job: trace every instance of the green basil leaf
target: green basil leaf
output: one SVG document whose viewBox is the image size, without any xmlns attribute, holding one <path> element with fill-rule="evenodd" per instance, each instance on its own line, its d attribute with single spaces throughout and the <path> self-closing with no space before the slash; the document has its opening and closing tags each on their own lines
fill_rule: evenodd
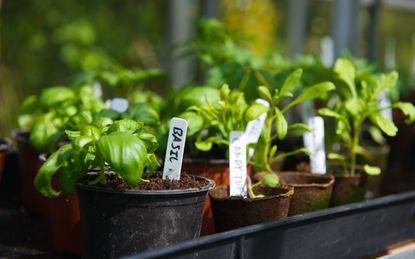
<svg viewBox="0 0 415 259">
<path fill-rule="evenodd" d="M 136 121 L 129 119 L 122 119 L 117 121 L 116 121 L 110 126 L 109 131 L 110 133 L 117 132 L 125 132 L 130 133 L 132 134 L 136 132 L 144 126 L 144 123 L 142 122 Z"/>
<path fill-rule="evenodd" d="M 40 102 L 41 106 L 45 109 L 51 108 L 51 107 L 56 105 L 58 106 L 62 104 L 63 102 L 68 101 L 75 101 L 76 97 L 76 96 L 75 92 L 71 89 L 67 87 L 61 86 L 55 86 L 57 87 L 52 87 L 44 89 L 41 94 L 40 97 Z"/>
<path fill-rule="evenodd" d="M 43 163 L 38 172 L 34 180 L 34 184 L 37 191 L 39 191 L 43 195 L 49 197 L 57 197 L 60 193 L 54 190 L 52 186 L 52 177 L 59 169 L 63 167 L 69 158 L 72 152 L 72 148 L 70 144 L 68 144 L 63 146 L 54 153 Z"/>
<path fill-rule="evenodd" d="M 160 123 L 160 119 L 158 113 L 150 104 L 144 103 L 139 103 L 131 106 L 123 113 L 121 114 L 122 118 L 127 119 L 129 119 L 142 122 L 146 125 L 151 126 L 158 126 Z"/>
<path fill-rule="evenodd" d="M 86 126 L 87 125 L 91 124 L 93 120 L 93 117 L 91 112 L 86 110 L 81 110 L 83 111 L 80 111 L 74 115 L 70 117 L 66 124 L 66 129 L 71 130 L 79 130 Z"/>
<path fill-rule="evenodd" d="M 148 152 L 151 153 L 158 149 L 159 145 L 157 138 L 152 134 L 143 132 L 141 132 L 137 134 L 137 137 L 141 139 L 146 145 L 147 149 Z"/>
<path fill-rule="evenodd" d="M 147 151 L 144 142 L 137 137 L 124 132 L 120 132 L 101 137 L 97 144 L 97 151 L 115 172 L 121 176 L 129 185 L 133 186 L 139 183 L 142 177 L 142 175 L 147 164 Z"/>
<path fill-rule="evenodd" d="M 203 116 L 199 114 L 199 112 L 190 111 L 186 111 L 178 116 L 180 118 L 185 119 L 188 123 L 187 136 L 190 137 L 198 133 L 204 129 L 204 121 Z"/>
<path fill-rule="evenodd" d="M 81 177 L 87 173 L 93 162 L 95 158 L 95 155 L 88 153 L 84 150 L 77 152 L 74 150 L 71 155 L 71 159 L 68 159 L 66 166 L 59 169 L 59 177 L 60 187 L 62 192 L 67 195 L 71 194 L 75 192 L 76 184 Z"/>
</svg>

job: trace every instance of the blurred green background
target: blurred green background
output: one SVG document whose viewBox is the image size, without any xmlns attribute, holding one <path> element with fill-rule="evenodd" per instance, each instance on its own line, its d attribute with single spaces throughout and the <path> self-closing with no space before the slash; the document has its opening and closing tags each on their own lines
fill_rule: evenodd
<svg viewBox="0 0 415 259">
<path fill-rule="evenodd" d="M 156 67 L 166 68 L 170 57 L 170 47 L 168 41 L 168 15 L 169 1 L 155 0 L 107 0 L 63 1 L 45 0 L 38 1 L 26 0 L 0 0 L 0 136 L 9 136 L 9 131 L 16 127 L 16 113 L 21 100 L 28 95 L 38 93 L 42 88 L 54 85 L 69 85 L 83 71 L 106 67 L 114 63 L 129 67 L 151 68 Z M 254 53 L 261 54 L 267 51 L 276 51 L 284 55 L 287 54 L 288 13 L 287 9 L 289 0 L 232 0 L 222 1 L 218 0 L 218 17 L 232 31 L 241 31 L 252 35 L 255 40 L 253 47 Z M 380 14 L 377 60 L 383 67 L 385 49 L 396 49 L 396 61 L 394 66 L 409 80 L 414 77 L 415 57 L 415 27 L 410 25 L 415 23 L 414 10 L 394 8 L 382 4 Z M 323 0 L 309 0 L 304 47 L 305 53 L 320 53 L 320 39 L 331 34 L 333 19 L 333 1 Z M 359 56 L 364 57 L 367 51 L 368 11 L 364 3 L 369 1 L 362 1 L 359 19 Z M 203 1 L 195 1 L 194 7 L 195 27 L 198 19 L 203 13 Z M 411 82 L 403 86 L 406 93 L 411 91 Z"/>
</svg>

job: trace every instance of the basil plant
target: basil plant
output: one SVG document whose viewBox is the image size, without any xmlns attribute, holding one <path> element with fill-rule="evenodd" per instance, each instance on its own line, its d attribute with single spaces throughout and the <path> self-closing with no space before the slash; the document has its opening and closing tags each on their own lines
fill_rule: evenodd
<svg viewBox="0 0 415 259">
<path fill-rule="evenodd" d="M 398 130 L 394 123 L 390 120 L 381 115 L 381 111 L 388 109 L 400 109 L 408 118 L 407 123 L 412 123 L 415 119 L 415 108 L 411 103 L 401 102 L 392 102 L 391 105 L 385 106 L 381 104 L 381 94 L 388 93 L 397 85 L 398 73 L 394 71 L 375 77 L 373 74 L 358 78 L 355 66 L 348 59 L 338 59 L 334 66 L 334 71 L 337 77 L 336 90 L 329 103 L 329 107 L 319 109 L 319 114 L 333 119 L 335 123 L 335 134 L 339 140 L 347 150 L 348 154 L 336 153 L 332 152 L 328 154 L 328 159 L 337 160 L 344 166 L 345 173 L 352 174 L 357 173 L 356 167 L 357 155 L 363 155 L 366 151 L 360 144 L 360 136 L 365 123 L 371 123 L 371 134 L 375 136 L 382 136 L 382 132 L 388 136 L 392 137 L 396 135 Z M 363 167 L 366 174 L 377 175 L 381 173 L 380 168 L 367 164 Z"/>
<path fill-rule="evenodd" d="M 106 117 L 101 117 L 92 124 L 88 125 L 77 131 L 66 130 L 66 134 L 71 142 L 63 146 L 51 155 L 41 167 L 34 181 L 36 189 L 45 196 L 50 197 L 58 196 L 60 192 L 53 189 L 52 184 L 52 176 L 58 172 L 61 191 L 66 194 L 70 194 L 74 192 L 75 186 L 79 179 L 92 169 L 99 168 L 100 172 L 98 177 L 88 184 L 93 185 L 99 183 L 106 184 L 106 176 L 105 171 L 109 170 L 114 172 L 131 186 L 137 185 L 142 179 L 143 173 L 145 169 L 156 170 L 159 166 L 157 159 L 153 152 L 158 148 L 158 142 L 155 136 L 145 131 L 144 123 L 128 119 L 123 119 L 114 121 Z"/>
<path fill-rule="evenodd" d="M 289 110 L 300 103 L 324 97 L 326 93 L 336 88 L 332 82 L 324 82 L 305 88 L 298 96 L 293 96 L 300 85 L 301 86 L 302 69 L 297 69 L 287 77 L 280 88 L 276 88 L 272 91 L 268 88 L 264 86 L 257 87 L 257 90 L 262 99 L 268 102 L 268 107 L 260 103 L 254 103 L 250 105 L 245 114 L 247 120 L 254 120 L 266 112 L 266 117 L 263 130 L 256 146 L 254 155 L 250 163 L 253 165 L 256 172 L 265 172 L 275 174 L 270 165 L 280 159 L 292 155 L 308 152 L 306 148 L 301 148 L 290 152 L 282 153 L 277 153 L 278 149 L 277 145 L 272 143 L 276 140 L 282 140 L 286 137 L 288 132 L 296 130 L 305 131 L 312 131 L 309 127 L 302 123 L 296 123 L 288 125 L 285 115 Z"/>
<path fill-rule="evenodd" d="M 65 139 L 64 128 L 72 129 L 81 127 L 92 122 L 94 114 L 99 111 L 105 108 L 104 102 L 98 97 L 94 95 L 92 86 L 88 85 L 81 85 L 73 88 L 61 86 L 50 87 L 43 90 L 39 96 L 32 95 L 26 98 L 21 106 L 18 117 L 18 122 L 19 128 L 30 130 L 30 142 L 32 146 L 37 152 L 52 151 L 56 148 L 59 142 Z"/>
</svg>

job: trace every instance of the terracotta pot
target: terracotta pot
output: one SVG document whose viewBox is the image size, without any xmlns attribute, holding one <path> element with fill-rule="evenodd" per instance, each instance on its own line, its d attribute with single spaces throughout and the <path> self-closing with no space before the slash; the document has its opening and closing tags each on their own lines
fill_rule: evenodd
<svg viewBox="0 0 415 259">
<path fill-rule="evenodd" d="M 53 242 L 53 247 L 55 251 L 60 253 L 64 252 L 76 255 L 80 255 L 83 250 L 82 245 L 81 238 L 80 215 L 78 196 L 76 193 L 68 196 L 63 194 L 57 197 L 50 199 L 51 208 L 48 217 L 50 220 Z M 60 190 L 58 173 L 55 173 L 52 180 L 52 185 L 55 190 Z M 42 162 L 46 161 L 48 155 L 42 154 L 38 157 Z"/>
<path fill-rule="evenodd" d="M 364 173 L 360 174 L 351 175 L 339 174 L 335 174 L 335 184 L 334 184 L 332 196 L 330 204 L 332 206 L 336 206 L 363 201 L 365 199 L 365 195 L 368 188 L 368 179 L 367 174 Z"/>
<path fill-rule="evenodd" d="M 10 148 L 10 142 L 8 139 L 0 138 L 0 182 L 1 180 L 4 166 L 8 149 Z"/>
<path fill-rule="evenodd" d="M 294 194 L 291 201 L 289 216 L 325 209 L 329 207 L 334 181 L 334 177 L 331 175 L 326 175 L 295 172 L 283 172 L 279 174 L 282 183 L 294 188 Z"/>
<path fill-rule="evenodd" d="M 33 182 L 36 175 L 39 169 L 43 162 L 39 159 L 39 155 L 34 151 L 29 142 L 29 132 L 22 130 L 14 130 L 12 133 L 13 138 L 16 140 L 19 159 L 20 177 L 22 194 L 22 198 L 24 207 L 30 211 L 40 215 L 48 219 L 50 214 L 49 213 L 49 209 L 51 205 L 51 200 L 43 196 L 38 192 L 36 190 Z"/>
<path fill-rule="evenodd" d="M 273 220 L 281 219 L 287 217 L 289 209 L 291 198 L 294 192 L 292 187 L 282 186 L 278 188 L 255 188 L 254 191 L 258 194 L 263 194 L 267 197 L 252 199 L 254 198 L 230 197 L 229 194 L 229 190 L 228 186 L 219 186 L 208 192 L 211 201 L 214 218 L 215 226 L 218 232 L 226 231 L 250 225 L 257 224 Z"/>
<path fill-rule="evenodd" d="M 185 158 L 182 165 L 182 171 L 196 175 L 206 177 L 210 179 L 214 180 L 216 185 L 229 185 L 229 161 L 222 159 L 193 159 Z M 216 233 L 214 224 L 213 220 L 213 216 L 210 201 L 207 197 L 206 199 L 204 207 L 202 226 L 200 235 L 203 236 L 212 234 Z"/>
</svg>

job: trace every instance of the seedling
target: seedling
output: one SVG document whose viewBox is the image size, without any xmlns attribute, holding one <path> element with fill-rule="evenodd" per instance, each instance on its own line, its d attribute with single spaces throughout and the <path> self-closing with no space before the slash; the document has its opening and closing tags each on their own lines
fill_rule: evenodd
<svg viewBox="0 0 415 259">
<path fill-rule="evenodd" d="M 352 63 L 346 59 L 339 59 L 335 64 L 334 71 L 337 75 L 339 82 L 332 102 L 333 106 L 329 108 L 323 108 L 319 110 L 319 114 L 335 119 L 335 133 L 337 137 L 348 151 L 347 155 L 333 152 L 328 154 L 328 158 L 339 161 L 343 166 L 346 173 L 354 175 L 356 172 L 356 165 L 357 155 L 363 155 L 365 150 L 360 144 L 360 135 L 365 122 L 370 122 L 374 127 L 370 128 L 373 136 L 382 136 L 381 131 L 390 137 L 395 136 L 398 130 L 394 123 L 381 115 L 382 110 L 391 109 L 400 109 L 408 118 L 407 123 L 412 123 L 415 119 L 415 108 L 411 103 L 403 102 L 393 102 L 389 107 L 381 107 L 379 97 L 384 92 L 388 93 L 397 85 L 398 73 L 394 71 L 386 74 L 382 74 L 377 78 L 372 76 L 366 77 L 359 81 L 356 77 L 356 70 Z M 368 174 L 373 175 L 377 175 L 381 173 L 380 168 L 366 164 L 363 170 Z"/>
<path fill-rule="evenodd" d="M 284 115 L 291 108 L 303 102 L 312 100 L 323 96 L 329 91 L 333 90 L 336 87 L 330 82 L 323 82 L 309 87 L 303 90 L 298 96 L 294 98 L 294 94 L 301 83 L 302 69 L 297 69 L 288 76 L 280 88 L 276 88 L 272 93 L 266 86 L 261 86 L 257 88 L 258 92 L 262 99 L 268 101 L 269 105 L 268 107 L 260 103 L 253 103 L 247 110 L 245 114 L 246 120 L 254 120 L 264 113 L 267 114 L 263 131 L 256 146 L 254 156 L 250 162 L 254 167 L 257 172 L 264 171 L 269 174 L 277 174 L 271 167 L 271 164 L 284 157 L 302 153 L 307 153 L 307 149 L 302 148 L 289 152 L 278 154 L 278 146 L 272 144 L 275 139 L 282 140 L 286 137 L 288 132 L 292 130 L 310 131 L 309 127 L 302 123 L 296 123 L 289 126 Z M 274 182 L 279 178 L 271 177 L 272 181 L 264 180 L 263 183 Z M 280 106 L 287 101 L 286 106 Z M 288 103 L 287 99 L 293 99 Z M 273 126 L 275 129 L 275 133 L 273 133 Z"/>
</svg>

